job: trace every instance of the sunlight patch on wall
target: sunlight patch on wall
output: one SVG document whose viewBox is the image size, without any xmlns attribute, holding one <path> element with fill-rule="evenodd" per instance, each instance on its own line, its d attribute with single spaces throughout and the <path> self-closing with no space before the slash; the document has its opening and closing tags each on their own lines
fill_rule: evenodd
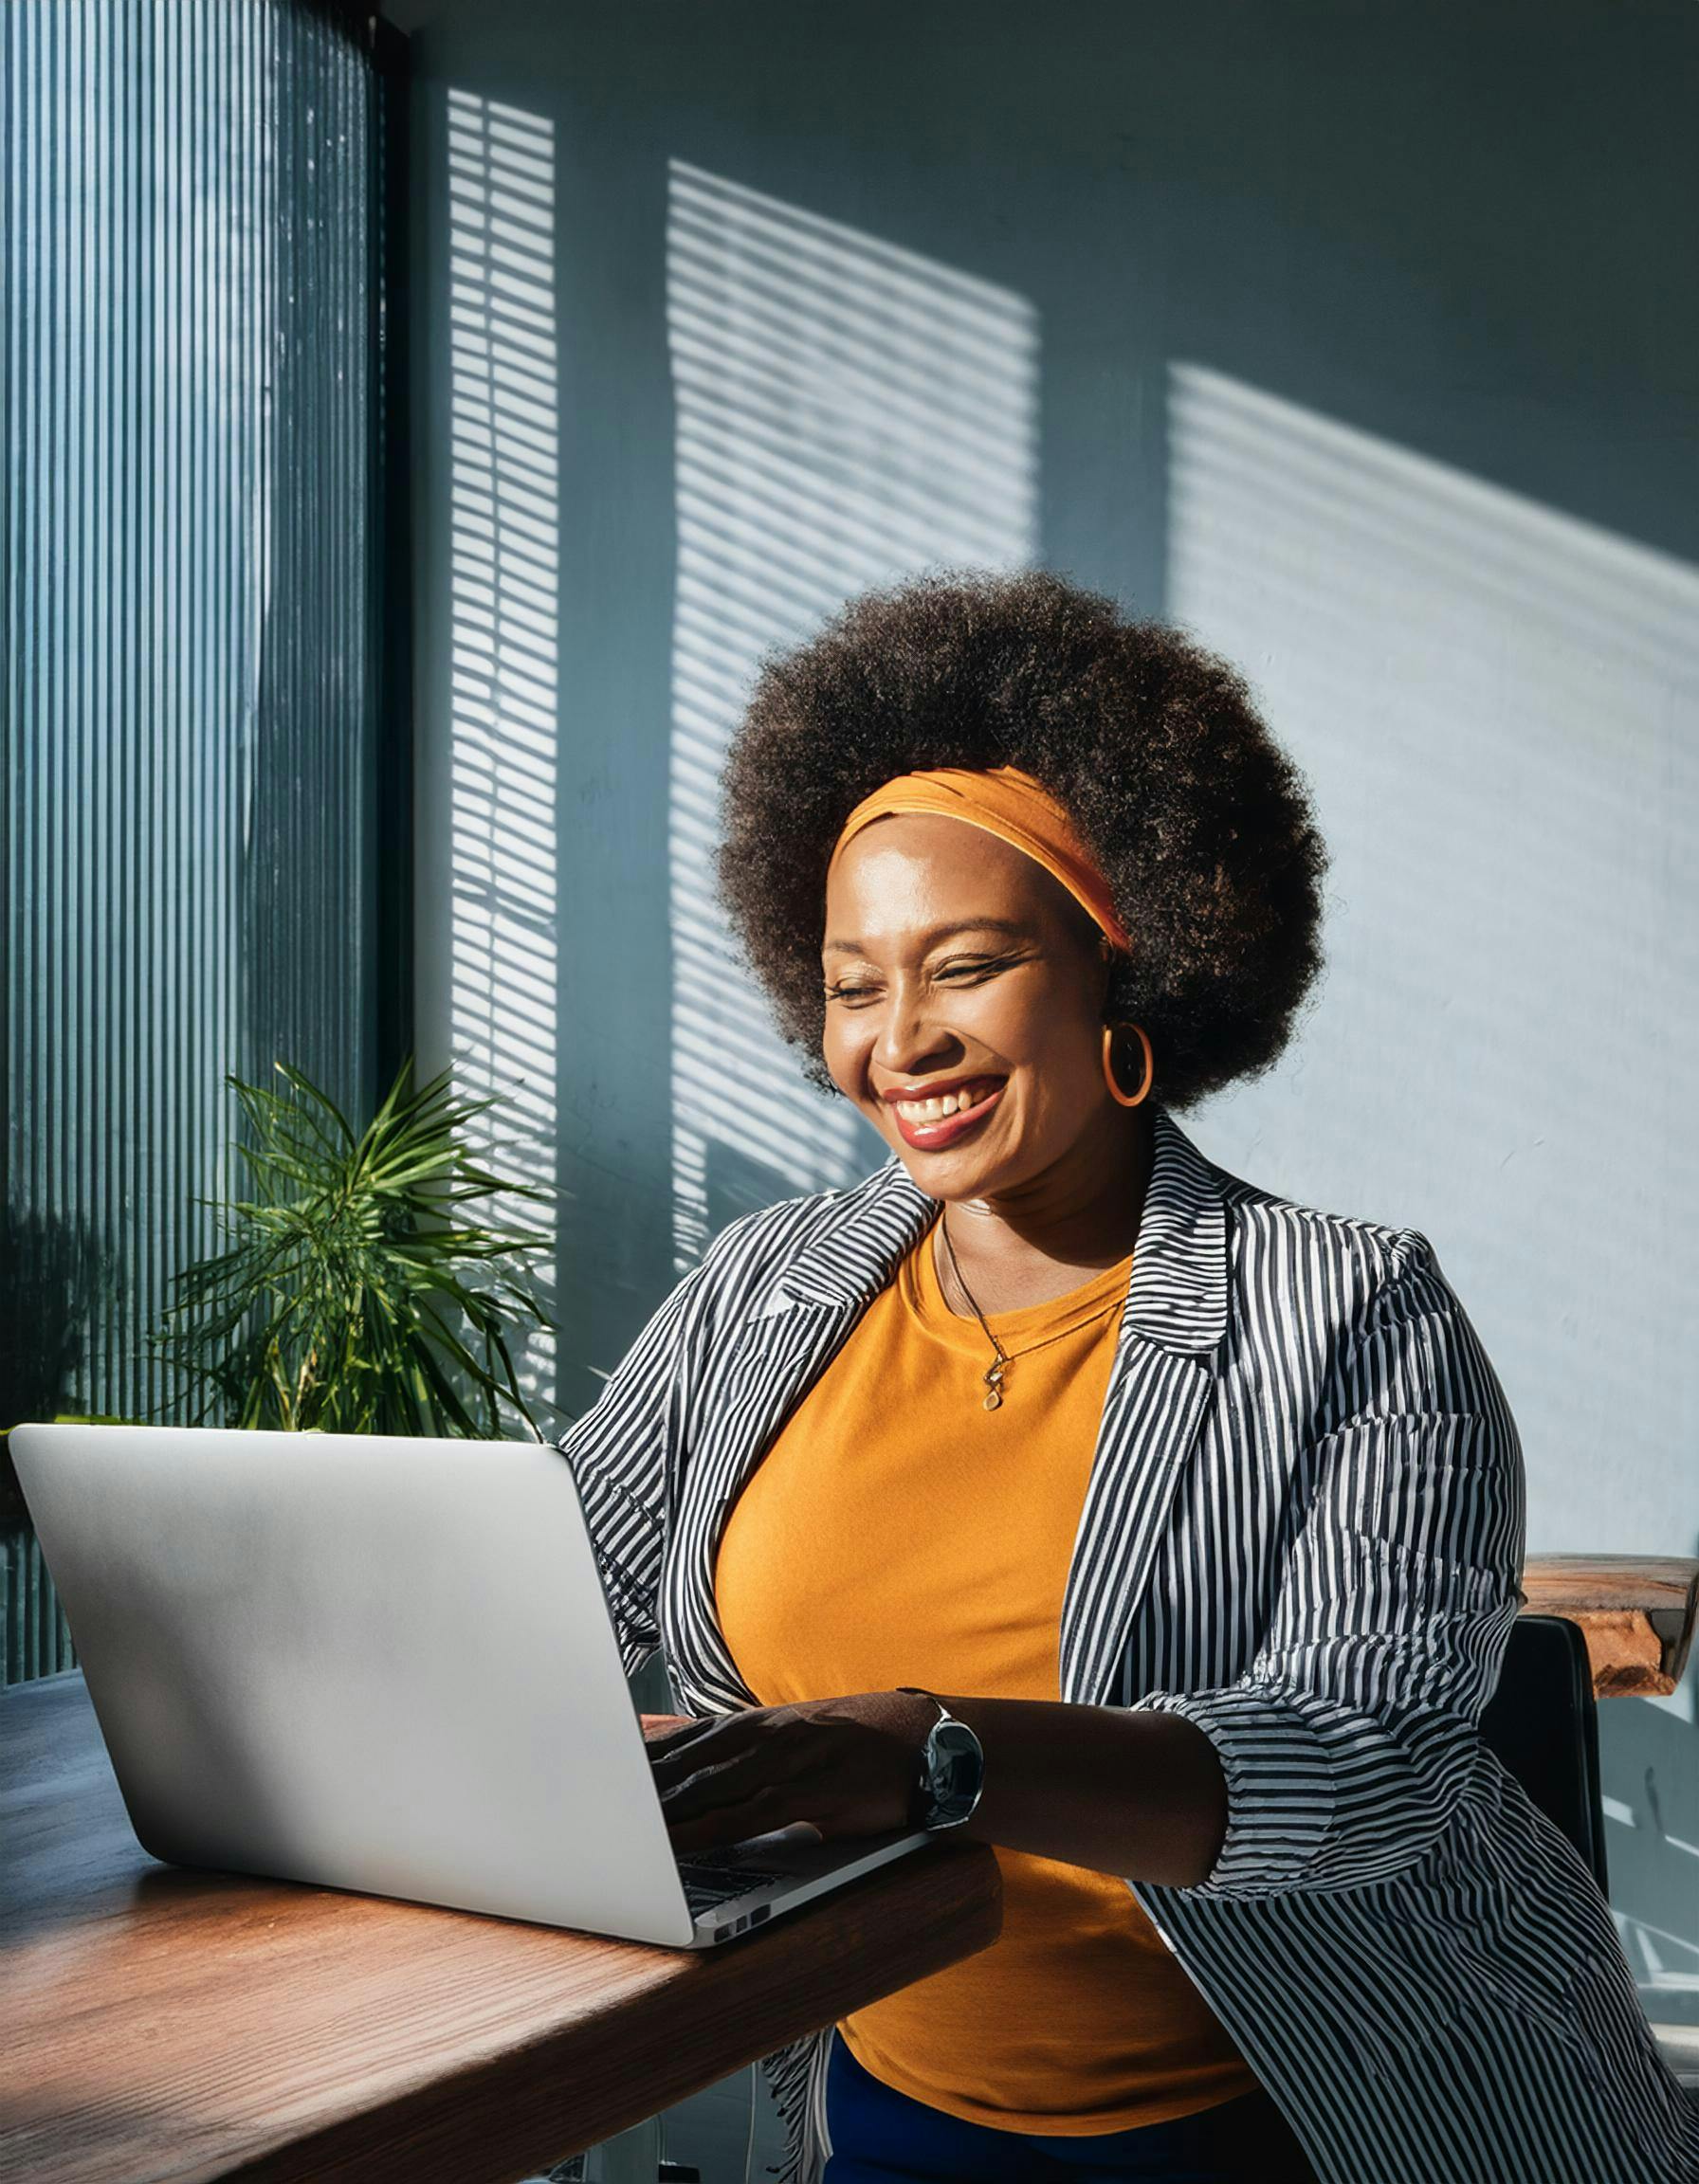
<svg viewBox="0 0 1699 2184">
<path fill-rule="evenodd" d="M 1687 1212 L 1699 1190 L 1693 1135 L 1680 1105 L 1699 1065 L 1699 882 L 1690 854 L 1699 805 L 1699 573 L 1685 564 L 1195 364 L 1172 369 L 1169 613 L 1244 668 L 1313 789 L 1331 852 L 1324 994 L 1274 1083 L 1233 1097 L 1227 1127 L 1281 1131 L 1343 1207 L 1416 1224 L 1467 1274 L 1467 1291 L 1491 1311 L 1494 1355 L 1539 1466 L 1530 1483 L 1530 1544 L 1539 1548 L 1543 1493 L 1579 1541 L 1633 1551 L 1665 1530 L 1659 1493 L 1673 1449 L 1691 1445 L 1686 1396 L 1661 1367 L 1687 1341 L 1680 1300 L 1699 1289 L 1699 1235 Z"/>
<path fill-rule="evenodd" d="M 485 1117 L 502 1172 L 528 1183 L 553 1184 L 557 1126 L 556 805 L 557 719 L 557 343 L 555 316 L 555 158 L 552 122 L 454 90 L 448 104 L 451 477 L 449 850 L 451 897 L 450 1032 L 456 1091 L 466 1098 L 504 1097 Z M 555 1396 L 554 1325 L 528 1337 L 515 1365 L 526 1395 Z M 553 1321 L 558 1267 L 547 1260 L 529 1262 L 529 1280 Z M 546 1226 L 542 1208 L 523 1205 L 515 1217 Z"/>
<path fill-rule="evenodd" d="M 669 172 L 667 317 L 676 418 L 677 586 L 674 610 L 669 861 L 674 966 L 672 1115 L 676 1261 L 681 1271 L 696 1262 L 708 1236 L 748 1207 L 856 1179 L 881 1157 L 870 1130 L 843 1101 L 823 1098 L 800 1079 L 798 1058 L 770 1028 L 764 1000 L 739 966 L 713 892 L 722 763 L 760 654 L 801 638 L 855 592 L 932 567 L 1014 569 L 1031 563 L 1037 541 L 1037 316 L 1022 297 L 677 160 Z"/>
</svg>

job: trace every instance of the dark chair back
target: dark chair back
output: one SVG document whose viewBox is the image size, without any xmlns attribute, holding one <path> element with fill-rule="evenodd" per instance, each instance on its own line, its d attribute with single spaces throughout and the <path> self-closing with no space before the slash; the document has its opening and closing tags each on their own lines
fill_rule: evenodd
<svg viewBox="0 0 1699 2184">
<path fill-rule="evenodd" d="M 1511 1627 L 1497 1688 L 1480 1719 L 1481 1736 L 1539 1808 L 1565 1833 L 1593 1871 L 1601 1893 L 1609 1897 L 1595 1695 L 1584 1635 L 1578 1625 L 1564 1617 L 1523 1613 Z"/>
</svg>

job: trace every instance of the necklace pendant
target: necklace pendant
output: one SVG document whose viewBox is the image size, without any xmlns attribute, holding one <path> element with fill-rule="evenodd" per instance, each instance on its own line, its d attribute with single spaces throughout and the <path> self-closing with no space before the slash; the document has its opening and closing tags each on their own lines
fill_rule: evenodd
<svg viewBox="0 0 1699 2184">
<path fill-rule="evenodd" d="M 987 1411 L 994 1410 L 1001 1406 L 1002 1396 L 995 1386 L 987 1394 L 984 1399 L 983 1407 Z"/>
<path fill-rule="evenodd" d="M 984 1372 L 983 1377 L 989 1392 L 984 1399 L 983 1408 L 993 1411 L 1002 1404 L 1001 1384 L 1005 1370 L 1004 1361 L 1000 1358 Z"/>
</svg>

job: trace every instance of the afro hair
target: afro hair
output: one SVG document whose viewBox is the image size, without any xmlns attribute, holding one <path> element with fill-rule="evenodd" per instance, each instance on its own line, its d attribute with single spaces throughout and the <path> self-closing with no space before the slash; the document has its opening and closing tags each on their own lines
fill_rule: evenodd
<svg viewBox="0 0 1699 2184">
<path fill-rule="evenodd" d="M 1115 957 L 1105 1017 L 1142 1023 L 1156 1054 L 1155 1097 L 1176 1111 L 1269 1067 L 1281 1053 L 1320 968 L 1321 883 L 1328 863 L 1302 779 L 1259 716 L 1243 676 L 1169 624 L 1123 618 L 1112 601 L 1052 573 L 934 573 L 854 597 L 805 644 L 763 660 L 724 768 L 718 892 L 748 967 L 769 997 L 781 1036 L 807 1055 L 803 1075 L 824 1092 L 835 1090 L 821 1055 L 825 1008 L 821 962 L 827 866 L 845 818 L 865 794 L 900 773 L 942 768 L 1021 767 L 1061 801 L 1107 880 L 1135 953 Z"/>
</svg>

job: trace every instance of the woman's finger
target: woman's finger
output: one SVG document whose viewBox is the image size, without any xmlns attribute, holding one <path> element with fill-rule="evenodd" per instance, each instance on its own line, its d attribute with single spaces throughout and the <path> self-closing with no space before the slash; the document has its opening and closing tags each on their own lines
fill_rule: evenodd
<svg viewBox="0 0 1699 2184">
<path fill-rule="evenodd" d="M 766 1787 L 770 1779 L 759 1767 L 758 1755 L 743 1752 L 705 1764 L 667 1782 L 656 1782 L 664 1813 L 670 1820 L 690 1818 L 710 1808 L 720 1809 L 738 1804 Z"/>
<path fill-rule="evenodd" d="M 802 1816 L 791 1810 L 792 1802 L 777 1786 L 767 1785 L 751 1792 L 735 1802 L 707 1809 L 690 1817 L 668 1821 L 669 1841 L 675 1853 L 682 1855 L 707 1848 L 723 1847 L 770 1831 Z"/>
<path fill-rule="evenodd" d="M 710 1722 L 695 1722 L 646 1738 L 646 1747 L 652 1768 L 658 1768 L 675 1760 L 685 1754 L 696 1752 L 711 1738 L 717 1724 Z"/>
<path fill-rule="evenodd" d="M 751 1747 L 752 1735 L 740 1717 L 733 1716 L 696 1723 L 648 1741 L 648 1755 L 659 1783 L 672 1783 L 700 1765 L 720 1763 Z"/>
</svg>

